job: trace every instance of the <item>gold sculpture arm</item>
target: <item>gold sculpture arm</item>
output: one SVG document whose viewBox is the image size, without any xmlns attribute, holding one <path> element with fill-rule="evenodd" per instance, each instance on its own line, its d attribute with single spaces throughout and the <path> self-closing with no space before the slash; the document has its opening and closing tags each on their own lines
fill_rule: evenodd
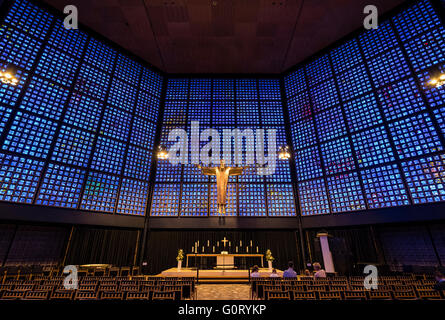
<svg viewBox="0 0 445 320">
<path fill-rule="evenodd" d="M 229 174 L 230 176 L 234 176 L 241 175 L 244 170 L 247 167 L 234 167 L 230 168 Z"/>
<path fill-rule="evenodd" d="M 202 174 L 207 175 L 216 175 L 216 169 L 213 167 L 203 167 L 200 165 L 196 164 L 196 167 L 202 171 Z"/>
</svg>

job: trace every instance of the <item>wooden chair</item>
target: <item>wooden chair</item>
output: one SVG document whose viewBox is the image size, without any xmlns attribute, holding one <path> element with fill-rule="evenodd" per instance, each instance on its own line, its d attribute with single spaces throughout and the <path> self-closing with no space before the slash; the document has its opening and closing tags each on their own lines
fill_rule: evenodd
<svg viewBox="0 0 445 320">
<path fill-rule="evenodd" d="M 34 285 L 32 285 L 26 284 L 28 285 L 23 284 L 19 284 L 14 287 L 14 291 L 32 291 L 34 289 Z"/>
<path fill-rule="evenodd" d="M 136 285 L 138 284 L 137 281 L 133 280 L 131 280 L 125 279 L 127 280 L 121 280 L 120 283 L 121 288 L 123 286 L 127 286 Z"/>
<path fill-rule="evenodd" d="M 266 296 L 267 300 L 290 300 L 290 295 L 288 291 L 284 292 L 274 291 L 266 291 Z"/>
<path fill-rule="evenodd" d="M 96 291 L 97 285 L 98 284 L 80 284 L 78 288 L 78 290 L 85 291 Z"/>
<path fill-rule="evenodd" d="M 433 290 L 433 287 L 429 285 L 418 284 L 414 286 L 415 290 Z"/>
<path fill-rule="evenodd" d="M 404 291 L 393 291 L 393 295 L 394 299 L 399 300 L 417 300 L 417 297 L 414 291 L 412 290 L 406 290 Z"/>
<path fill-rule="evenodd" d="M 121 267 L 120 270 L 119 274 L 122 278 L 122 276 L 127 276 L 127 277 L 131 275 L 131 268 L 129 267 Z"/>
<path fill-rule="evenodd" d="M 390 292 L 388 291 L 384 291 L 377 290 L 373 291 L 367 291 L 369 300 L 392 300 L 392 297 Z"/>
<path fill-rule="evenodd" d="M 98 288 L 98 291 L 106 292 L 104 291 L 112 292 L 116 292 L 118 291 L 118 287 L 117 284 L 100 284 Z"/>
<path fill-rule="evenodd" d="M 294 300 L 317 300 L 317 298 L 316 293 L 312 291 L 313 292 L 292 291 Z"/>
<path fill-rule="evenodd" d="M 344 299 L 347 300 L 365 300 L 367 299 L 366 294 L 366 292 L 362 290 L 361 291 L 357 290 L 355 291 L 347 290 L 349 291 L 344 291 Z"/>
<path fill-rule="evenodd" d="M 306 287 L 308 292 L 309 291 L 315 291 L 317 292 L 326 291 L 326 286 L 324 285 L 307 285 Z"/>
<path fill-rule="evenodd" d="M 139 291 L 139 286 L 137 285 L 123 285 L 122 287 L 122 284 L 119 288 L 119 291 L 126 292 L 133 291 L 131 292 Z"/>
<path fill-rule="evenodd" d="M 46 285 L 35 285 L 33 290 L 36 291 L 46 291 L 51 292 L 53 291 L 55 287 L 54 286 Z"/>
<path fill-rule="evenodd" d="M 26 291 L 24 296 L 23 299 L 24 300 L 47 300 L 49 296 L 49 291 Z"/>
<path fill-rule="evenodd" d="M 332 291 L 326 292 L 320 291 L 319 293 L 318 291 L 319 299 L 322 300 L 342 300 L 342 296 L 340 291 Z"/>
<path fill-rule="evenodd" d="M 128 293 L 127 291 L 126 298 L 124 299 L 129 300 L 148 300 L 149 298 L 149 293 L 148 291 L 144 292 L 133 292 L 129 291 Z"/>
<path fill-rule="evenodd" d="M 102 293 L 101 291 L 99 295 L 101 300 L 123 300 L 124 294 L 123 292 L 117 292 L 107 291 L 103 291 Z"/>
<path fill-rule="evenodd" d="M 56 290 L 52 292 L 50 296 L 50 300 L 72 300 L 74 296 L 75 292 L 75 290 Z"/>
<path fill-rule="evenodd" d="M 443 300 L 443 298 L 440 293 L 439 291 L 428 289 L 430 290 L 417 290 L 417 294 L 419 298 L 419 299 L 426 300 Z"/>
<path fill-rule="evenodd" d="M 12 291 L 6 290 L 8 291 L 3 291 L 2 295 L 1 296 L 1 300 L 18 300 L 22 299 L 25 293 L 25 291 Z"/>
<path fill-rule="evenodd" d="M 348 289 L 348 287 L 345 283 L 345 285 L 329 285 L 328 287 L 330 292 L 331 291 L 344 291 Z"/>
<path fill-rule="evenodd" d="M 97 300 L 97 292 L 93 291 L 76 290 L 74 297 L 74 300 Z"/>
<path fill-rule="evenodd" d="M 154 291 L 153 293 L 152 300 L 175 300 L 175 292 Z"/>
</svg>

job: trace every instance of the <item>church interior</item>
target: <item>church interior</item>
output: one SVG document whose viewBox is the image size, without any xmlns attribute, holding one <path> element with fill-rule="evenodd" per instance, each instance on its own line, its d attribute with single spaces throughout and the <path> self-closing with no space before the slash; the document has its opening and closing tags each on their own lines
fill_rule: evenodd
<svg viewBox="0 0 445 320">
<path fill-rule="evenodd" d="M 162 1 L 140 0 L 12 0 L 0 2 L 0 300 L 92 301 L 215 300 L 330 300 L 445 300 L 445 99 L 445 53 L 444 0 L 374 0 L 370 9 L 364 0 L 170 0 Z"/>
</svg>

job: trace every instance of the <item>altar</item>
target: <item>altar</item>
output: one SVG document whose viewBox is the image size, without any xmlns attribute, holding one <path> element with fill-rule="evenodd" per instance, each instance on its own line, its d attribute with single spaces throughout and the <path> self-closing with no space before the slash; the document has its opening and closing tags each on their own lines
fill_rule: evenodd
<svg viewBox="0 0 445 320">
<path fill-rule="evenodd" d="M 239 253 L 235 254 L 223 253 L 218 254 L 214 253 L 213 254 L 199 253 L 191 254 L 186 254 L 186 268 L 190 267 L 189 266 L 189 257 L 200 258 L 216 257 L 216 269 L 223 269 L 234 268 L 235 264 L 234 261 L 236 257 L 245 258 L 259 258 L 262 269 L 264 266 L 263 260 L 264 254 L 257 254 Z"/>
</svg>

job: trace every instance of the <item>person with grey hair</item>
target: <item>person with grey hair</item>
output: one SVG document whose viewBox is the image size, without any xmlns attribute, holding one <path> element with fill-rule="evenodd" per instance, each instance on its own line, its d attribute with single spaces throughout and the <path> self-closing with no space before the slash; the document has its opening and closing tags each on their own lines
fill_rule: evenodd
<svg viewBox="0 0 445 320">
<path fill-rule="evenodd" d="M 313 263 L 314 273 L 314 277 L 315 279 L 320 278 L 326 278 L 326 273 L 324 269 L 322 269 L 320 263 L 316 262 Z"/>
</svg>

